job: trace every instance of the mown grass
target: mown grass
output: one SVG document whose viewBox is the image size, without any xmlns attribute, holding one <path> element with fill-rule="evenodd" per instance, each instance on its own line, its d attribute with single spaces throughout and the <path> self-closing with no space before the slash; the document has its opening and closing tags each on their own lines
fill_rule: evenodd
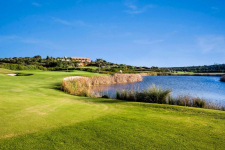
<svg viewBox="0 0 225 150">
<path fill-rule="evenodd" d="M 58 89 L 63 78 L 67 76 L 79 75 L 80 76 L 94 76 L 99 74 L 88 73 L 80 71 L 68 72 L 23 71 L 21 73 L 34 75 L 30 76 L 23 76 L 13 77 L 5 75 L 0 76 L 0 129 L 0 149 L 73 149 L 173 149 L 224 149 L 225 145 L 224 141 L 225 139 L 225 112 L 221 111 L 201 109 L 199 108 L 189 108 L 178 106 L 132 102 L 117 100 L 97 98 L 80 97 L 67 94 Z"/>
</svg>

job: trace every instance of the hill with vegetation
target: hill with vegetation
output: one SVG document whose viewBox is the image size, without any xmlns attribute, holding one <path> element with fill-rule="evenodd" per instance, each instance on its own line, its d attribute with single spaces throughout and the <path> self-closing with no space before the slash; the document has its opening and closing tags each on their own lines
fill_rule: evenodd
<svg viewBox="0 0 225 150">
<path fill-rule="evenodd" d="M 0 58 L 0 68 L 3 68 L 13 70 L 47 70 L 51 71 L 68 70 L 77 70 L 93 72 L 98 72 L 107 73 L 114 72 L 112 73 L 118 72 L 121 70 L 126 73 L 140 72 L 147 71 L 160 71 L 158 67 L 154 67 L 154 66 L 149 68 L 147 67 L 140 67 L 123 64 L 112 63 L 102 59 L 96 59 L 95 61 L 91 61 L 90 63 L 86 62 L 82 62 L 84 66 L 78 66 L 81 62 L 70 57 L 56 57 L 58 58 L 46 56 L 48 57 L 44 58 L 40 57 L 42 56 L 36 55 L 38 56 L 30 57 L 24 57 L 4 58 Z"/>
<path fill-rule="evenodd" d="M 82 62 L 82 66 L 80 66 L 81 61 L 80 63 L 78 60 L 73 59 L 70 57 L 56 57 L 58 58 L 46 56 L 48 57 L 44 58 L 40 57 L 42 56 L 36 55 L 38 56 L 30 57 L 24 57 L 4 58 L 0 58 L 0 68 L 3 68 L 13 70 L 40 70 L 57 71 L 64 70 L 71 71 L 75 70 L 86 71 L 96 73 L 98 72 L 108 74 L 112 74 L 117 73 L 122 71 L 124 73 L 143 73 L 156 72 L 156 75 L 180 74 L 193 73 L 225 73 L 225 64 L 217 64 L 206 66 L 200 66 L 178 67 L 162 67 L 160 68 L 156 66 L 148 67 L 133 66 L 124 64 L 120 64 L 109 62 L 105 60 L 101 59 L 96 59 L 95 61 L 91 61 L 90 63 L 86 62 Z"/>
</svg>

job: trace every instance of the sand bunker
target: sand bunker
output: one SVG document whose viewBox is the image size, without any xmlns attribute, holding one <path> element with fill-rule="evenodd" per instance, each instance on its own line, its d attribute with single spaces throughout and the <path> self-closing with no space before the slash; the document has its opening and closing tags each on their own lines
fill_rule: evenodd
<svg viewBox="0 0 225 150">
<path fill-rule="evenodd" d="M 11 76 L 16 76 L 18 74 L 7 74 Z"/>
</svg>

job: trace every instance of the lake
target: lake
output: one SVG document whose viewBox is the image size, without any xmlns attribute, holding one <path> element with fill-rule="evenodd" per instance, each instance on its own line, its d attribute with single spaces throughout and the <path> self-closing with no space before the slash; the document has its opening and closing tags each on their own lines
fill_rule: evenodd
<svg viewBox="0 0 225 150">
<path fill-rule="evenodd" d="M 146 88 L 154 84 L 163 88 L 170 89 L 172 90 L 172 94 L 173 96 L 189 94 L 191 96 L 196 96 L 207 99 L 208 100 L 225 106 L 225 82 L 220 82 L 220 77 L 210 76 L 144 76 L 142 82 L 130 83 L 122 84 L 118 84 L 103 86 L 98 86 L 98 89 L 102 90 L 105 93 L 109 94 L 110 97 L 115 97 L 115 92 L 118 88 L 118 90 L 123 89 L 134 89 L 138 90 Z"/>
</svg>

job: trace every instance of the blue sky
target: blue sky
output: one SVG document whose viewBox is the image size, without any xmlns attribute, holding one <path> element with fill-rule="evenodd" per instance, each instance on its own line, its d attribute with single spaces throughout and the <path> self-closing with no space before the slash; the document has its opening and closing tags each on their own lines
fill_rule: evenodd
<svg viewBox="0 0 225 150">
<path fill-rule="evenodd" d="M 47 55 L 55 57 L 71 56 L 90 57 L 93 61 L 97 58 L 102 58 L 108 61 L 113 62 L 139 66 L 157 66 L 162 67 L 204 65 L 208 65 L 216 63 L 225 63 L 225 0 L 63 0 L 4 0 L 0 0 L 0 58 L 9 57 L 22 57 L 40 55 L 45 58 Z"/>
</svg>

